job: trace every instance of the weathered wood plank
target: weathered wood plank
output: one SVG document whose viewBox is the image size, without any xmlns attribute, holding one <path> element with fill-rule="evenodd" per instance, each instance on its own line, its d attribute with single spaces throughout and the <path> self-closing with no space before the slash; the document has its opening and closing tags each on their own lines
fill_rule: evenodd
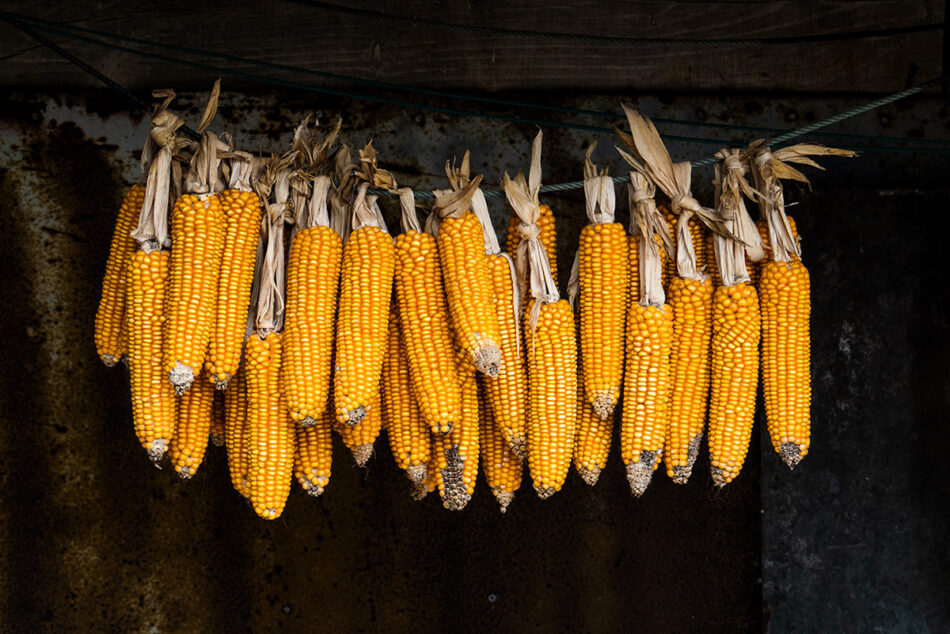
<svg viewBox="0 0 950 634">
<path fill-rule="evenodd" d="M 477 90 L 560 89 L 618 91 L 634 94 L 650 91 L 886 92 L 941 74 L 942 32 L 849 41 L 715 49 L 656 46 L 647 48 L 462 33 L 371 19 L 278 1 L 261 8 L 246 0 L 231 2 L 226 11 L 199 3 L 169 0 L 159 7 L 144 3 L 107 3 L 91 8 L 80 2 L 43 3 L 11 2 L 9 10 L 120 34 L 354 76 L 382 79 L 418 86 Z M 433 12 L 430 3 L 385 1 L 376 6 L 383 11 L 405 16 L 420 15 L 452 22 L 521 29 L 668 38 L 748 38 L 819 34 L 837 30 L 856 31 L 943 21 L 943 3 L 936 0 L 828 2 L 593 2 L 474 3 L 450 0 Z M 185 88 L 205 86 L 213 74 L 74 42 L 64 45 L 134 90 L 165 84 Z M 46 49 L 31 49 L 4 60 L 0 68 L 0 85 L 79 87 L 96 84 Z M 0 57 L 28 48 L 32 42 L 5 23 L 0 26 Z M 295 76 L 210 60 L 209 64 L 290 79 Z M 327 82 L 299 76 L 301 83 Z"/>
</svg>

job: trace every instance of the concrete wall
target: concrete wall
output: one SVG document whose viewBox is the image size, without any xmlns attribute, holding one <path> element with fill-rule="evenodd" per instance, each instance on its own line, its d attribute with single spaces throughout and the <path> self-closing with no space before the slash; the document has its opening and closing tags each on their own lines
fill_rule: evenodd
<svg viewBox="0 0 950 634">
<path fill-rule="evenodd" d="M 867 154 L 857 161 L 828 160 L 829 172 L 814 175 L 814 191 L 790 190 L 813 279 L 814 450 L 793 474 L 779 464 L 759 419 L 744 474 L 722 491 L 714 490 L 703 461 L 688 486 L 675 487 L 660 473 L 642 500 L 629 497 L 616 449 L 600 484 L 591 490 L 572 474 L 563 492 L 543 503 L 524 488 L 503 517 L 482 482 L 469 509 L 452 515 L 433 498 L 414 503 L 383 442 L 367 470 L 359 470 L 338 445 L 330 488 L 318 501 L 295 491 L 283 518 L 270 524 L 258 519 L 229 485 L 223 451 L 213 448 L 195 479 L 181 484 L 171 469 L 153 470 L 132 434 L 126 374 L 98 363 L 92 342 L 92 321 L 115 214 L 124 189 L 138 177 L 136 159 L 148 122 L 130 117 L 110 93 L 91 92 L 81 95 L 10 94 L 0 105 L 0 260 L 4 274 L 0 379 L 0 554 L 0 630 L 234 631 L 244 629 L 455 629 L 699 631 L 864 631 L 937 631 L 947 627 L 946 464 L 948 294 L 936 223 L 947 203 L 947 155 Z M 532 128 L 335 101 L 312 102 L 293 95 L 239 95 L 225 92 L 216 128 L 227 127 L 247 150 L 283 148 L 294 120 L 315 107 L 325 120 L 344 115 L 344 141 L 357 146 L 373 137 L 382 162 L 406 185 L 438 186 L 444 160 L 471 148 L 474 166 L 490 183 L 526 164 Z M 847 108 L 849 99 L 727 98 L 683 95 L 639 102 L 649 114 L 782 127 Z M 937 100 L 920 99 L 837 128 L 858 132 L 947 136 L 948 115 Z M 555 130 L 545 134 L 545 182 L 579 180 L 588 133 Z M 557 214 L 563 287 L 583 217 L 581 197 L 569 194 L 548 199 Z M 521 94 L 519 98 L 591 108 L 615 108 L 616 98 Z M 672 143 L 674 158 L 701 158 L 717 146 Z M 622 173 L 609 138 L 603 138 L 596 158 Z M 177 103 L 195 121 L 200 115 L 200 96 L 188 94 Z M 709 169 L 694 174 L 696 192 L 709 197 Z M 708 137 L 747 142 L 750 133 L 706 131 Z M 490 202 L 497 227 L 503 227 L 508 209 L 498 200 Z"/>
</svg>

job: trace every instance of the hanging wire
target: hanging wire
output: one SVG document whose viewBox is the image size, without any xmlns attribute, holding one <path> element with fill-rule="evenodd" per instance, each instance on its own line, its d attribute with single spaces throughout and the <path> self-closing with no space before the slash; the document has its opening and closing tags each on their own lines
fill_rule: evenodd
<svg viewBox="0 0 950 634">
<path fill-rule="evenodd" d="M 413 26 L 418 26 L 456 32 L 495 36 L 532 38 L 594 44 L 617 44 L 629 46 L 657 46 L 723 48 L 839 41 L 891 36 L 943 30 L 943 23 L 934 23 L 876 30 L 796 36 L 732 39 L 657 38 L 595 35 L 570 33 L 514 29 L 454 23 L 424 18 L 411 17 L 311 0 L 284 0 L 291 3 L 329 11 Z"/>
<path fill-rule="evenodd" d="M 420 88 L 376 80 L 356 77 L 236 56 L 220 52 L 181 46 L 126 36 L 99 30 L 15 14 L 10 14 L 19 21 L 41 26 L 87 34 L 102 38 L 171 51 L 293 73 L 396 91 L 428 95 L 449 99 L 524 109 L 531 109 L 609 119 L 616 122 L 622 121 L 623 115 L 611 112 L 532 103 L 474 95 L 467 95 L 434 89 Z M 783 133 L 789 130 L 767 127 L 702 121 L 659 118 L 653 118 L 654 123 L 769 133 Z M 950 140 L 936 139 L 920 139 L 828 132 L 820 132 L 818 136 L 857 140 L 944 145 L 950 145 Z"/>
</svg>

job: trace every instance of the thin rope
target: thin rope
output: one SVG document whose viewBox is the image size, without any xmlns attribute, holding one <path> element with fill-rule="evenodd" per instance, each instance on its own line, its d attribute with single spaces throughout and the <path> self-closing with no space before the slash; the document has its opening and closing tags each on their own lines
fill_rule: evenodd
<svg viewBox="0 0 950 634">
<path fill-rule="evenodd" d="M 454 23 L 424 18 L 411 17 L 311 0 L 284 0 L 290 3 L 361 17 L 455 32 L 511 37 L 523 37 L 597 44 L 618 44 L 630 46 L 659 46 L 720 48 L 837 41 L 890 36 L 942 30 L 943 24 L 934 23 L 878 30 L 797 36 L 733 39 L 654 38 L 622 36 L 606 36 L 572 33 L 514 29 Z"/>
<path fill-rule="evenodd" d="M 309 69 L 295 66 L 236 56 L 224 53 L 125 36 L 104 31 L 11 13 L 17 20 L 38 25 L 69 30 L 109 39 L 172 51 L 300 74 L 398 91 L 429 95 L 450 99 L 512 107 L 597 117 L 620 121 L 624 117 L 618 113 L 523 102 L 489 97 L 467 95 L 432 89 L 411 87 L 405 85 Z M 653 118 L 655 123 L 663 124 L 772 133 L 783 133 L 789 130 L 767 127 L 702 121 Z M 859 140 L 944 145 L 950 145 L 950 140 L 936 139 L 921 139 L 828 132 L 822 132 L 819 136 Z"/>
</svg>

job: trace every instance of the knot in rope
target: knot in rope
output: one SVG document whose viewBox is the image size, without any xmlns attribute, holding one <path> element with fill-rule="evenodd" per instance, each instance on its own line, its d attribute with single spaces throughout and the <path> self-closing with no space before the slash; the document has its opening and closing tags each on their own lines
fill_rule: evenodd
<svg viewBox="0 0 950 634">
<path fill-rule="evenodd" d="M 756 167 L 760 169 L 764 167 L 772 158 L 772 152 L 768 149 L 764 149 L 757 154 L 754 158 L 754 163 Z"/>
<path fill-rule="evenodd" d="M 637 188 L 632 188 L 630 196 L 630 203 L 637 204 L 653 197 L 644 190 Z M 676 203 L 674 203 L 675 208 Z"/>
<path fill-rule="evenodd" d="M 746 169 L 745 165 L 738 154 L 734 154 L 732 155 L 728 155 L 723 158 L 723 165 L 726 170 L 733 171 L 737 171 L 744 175 Z"/>
<path fill-rule="evenodd" d="M 531 241 L 537 239 L 540 235 L 540 229 L 537 224 L 528 224 L 520 222 L 517 229 L 518 235 L 525 241 Z"/>
<path fill-rule="evenodd" d="M 675 214 L 679 214 L 683 211 L 697 212 L 701 207 L 698 201 L 690 195 L 681 193 L 674 196 L 671 200 L 671 209 Z"/>
</svg>

